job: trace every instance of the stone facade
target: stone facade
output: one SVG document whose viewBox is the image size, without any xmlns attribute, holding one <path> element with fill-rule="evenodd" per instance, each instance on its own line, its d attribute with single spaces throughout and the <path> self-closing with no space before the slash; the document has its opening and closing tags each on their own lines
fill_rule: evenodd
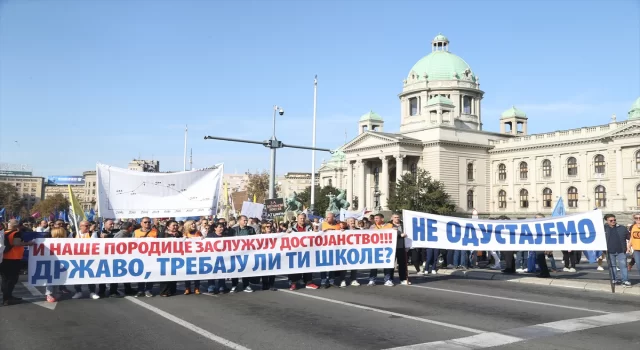
<svg viewBox="0 0 640 350">
<path fill-rule="evenodd" d="M 359 122 L 360 134 L 339 149 L 339 155 L 322 164 L 319 171 L 322 186 L 330 182 L 335 186 L 347 190 L 348 202 L 357 196 L 359 206 L 374 210 L 385 210 L 388 196 L 394 189 L 394 182 L 404 174 L 422 168 L 444 183 L 458 211 L 470 213 L 475 209 L 483 216 L 506 215 L 515 218 L 531 217 L 538 212 L 549 216 L 561 196 L 569 214 L 599 208 L 606 212 L 629 214 L 640 210 L 640 118 L 636 118 L 639 100 L 632 107 L 628 121 L 617 121 L 614 115 L 608 124 L 530 135 L 527 131 L 528 117 L 514 106 L 501 114 L 499 133 L 482 131 L 481 102 L 484 92 L 479 89 L 479 80 L 463 60 L 449 52 L 447 40 L 434 40 L 434 52 L 417 63 L 403 82 L 403 89 L 399 96 L 401 124 L 399 133 L 362 130 L 362 117 Z M 437 65 L 430 65 L 434 59 L 440 60 Z"/>
</svg>

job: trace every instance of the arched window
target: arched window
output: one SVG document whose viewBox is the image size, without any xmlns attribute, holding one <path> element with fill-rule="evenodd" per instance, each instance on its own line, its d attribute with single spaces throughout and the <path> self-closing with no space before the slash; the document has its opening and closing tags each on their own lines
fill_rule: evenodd
<svg viewBox="0 0 640 350">
<path fill-rule="evenodd" d="M 332 184 L 333 186 L 332 179 L 333 178 L 329 178 L 328 181 L 328 186 L 333 187 Z"/>
<path fill-rule="evenodd" d="M 507 174 L 506 173 L 506 165 L 502 163 L 500 165 L 499 163 L 498 169 L 499 181 L 505 181 L 506 179 Z"/>
<path fill-rule="evenodd" d="M 373 172 L 374 178 L 374 185 L 379 185 L 379 167 L 375 167 Z"/>
<path fill-rule="evenodd" d="M 548 188 L 545 188 L 543 191 L 543 207 L 546 208 L 550 208 L 552 205 L 552 190 Z"/>
<path fill-rule="evenodd" d="M 638 185 L 636 189 L 637 206 L 640 207 L 640 185 Z"/>
<path fill-rule="evenodd" d="M 604 156 L 599 154 L 594 159 L 594 172 L 597 174 L 604 174 L 605 172 L 606 165 L 605 164 L 605 158 Z"/>
<path fill-rule="evenodd" d="M 414 116 L 419 114 L 419 106 L 418 99 L 414 97 L 413 98 L 409 98 L 409 114 L 410 116 Z"/>
<path fill-rule="evenodd" d="M 463 96 L 463 114 L 471 114 L 471 110 L 472 98 L 469 96 Z"/>
<path fill-rule="evenodd" d="M 474 179 L 474 168 L 473 163 L 468 163 L 467 166 L 467 180 L 469 181 L 473 181 Z"/>
<path fill-rule="evenodd" d="M 569 157 L 567 160 L 567 175 L 570 176 L 577 176 L 578 172 L 577 161 L 575 157 Z"/>
<path fill-rule="evenodd" d="M 595 188 L 595 203 L 597 208 L 601 208 L 606 207 L 606 190 L 604 186 L 600 185 Z"/>
<path fill-rule="evenodd" d="M 474 209 L 474 191 L 472 190 L 468 190 L 467 193 L 467 208 L 470 210 Z"/>
<path fill-rule="evenodd" d="M 552 173 L 551 161 L 547 159 L 546 158 L 543 162 L 542 167 L 543 177 L 547 178 L 550 177 L 551 177 Z"/>
<path fill-rule="evenodd" d="M 520 179 L 523 180 L 527 180 L 528 176 L 528 164 L 525 162 L 521 162 L 519 166 L 520 174 Z"/>
<path fill-rule="evenodd" d="M 635 153 L 635 165 L 636 171 L 640 171 L 640 150 Z"/>
<path fill-rule="evenodd" d="M 578 204 L 578 191 L 576 187 L 570 187 L 567 189 L 568 203 L 568 207 L 571 208 L 577 208 Z"/>
<path fill-rule="evenodd" d="M 528 208 L 529 203 L 528 200 L 528 191 L 525 189 L 521 189 L 520 192 L 520 207 L 523 208 Z"/>
<path fill-rule="evenodd" d="M 502 190 L 500 190 L 498 194 L 498 204 L 500 209 L 505 209 L 507 205 L 506 198 L 506 191 Z"/>
</svg>

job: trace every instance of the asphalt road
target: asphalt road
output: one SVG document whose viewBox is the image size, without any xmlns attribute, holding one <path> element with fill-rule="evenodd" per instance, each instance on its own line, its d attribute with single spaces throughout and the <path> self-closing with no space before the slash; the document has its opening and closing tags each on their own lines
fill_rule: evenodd
<svg viewBox="0 0 640 350">
<path fill-rule="evenodd" d="M 0 349 L 146 349 L 297 349 L 307 347 L 318 349 L 468 349 L 477 348 L 524 349 L 640 349 L 640 298 L 627 295 L 579 291 L 570 289 L 518 284 L 500 281 L 472 280 L 444 276 L 436 278 L 414 277 L 412 286 L 331 288 L 327 290 L 265 291 L 232 294 L 141 298 L 63 300 L 54 304 L 43 302 L 42 289 L 29 289 L 20 282 L 15 294 L 28 298 L 23 304 L 0 308 Z M 286 281 L 279 281 L 277 286 L 286 288 Z"/>
</svg>

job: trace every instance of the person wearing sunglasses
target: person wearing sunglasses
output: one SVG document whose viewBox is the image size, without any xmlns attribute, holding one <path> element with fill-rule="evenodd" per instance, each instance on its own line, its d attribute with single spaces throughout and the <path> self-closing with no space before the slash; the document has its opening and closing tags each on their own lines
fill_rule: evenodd
<svg viewBox="0 0 640 350">
<path fill-rule="evenodd" d="M 630 237 L 627 247 L 627 253 L 631 253 L 633 250 L 633 260 L 635 260 L 635 265 L 637 268 L 640 275 L 640 213 L 633 214 L 633 224 L 631 225 L 629 237 Z"/>
<path fill-rule="evenodd" d="M 141 219 L 141 228 L 134 231 L 134 238 L 158 238 L 158 231 L 152 227 L 152 223 L 150 217 L 145 217 Z M 144 296 L 149 297 L 153 297 L 152 291 L 154 283 L 152 282 L 138 282 L 138 292 L 135 297 L 140 297 Z"/>
<path fill-rule="evenodd" d="M 612 266 L 620 269 L 620 276 L 617 276 L 616 268 L 612 269 L 614 283 L 620 284 L 624 287 L 629 287 L 632 285 L 628 280 L 627 255 L 627 242 L 630 238 L 630 234 L 626 227 L 617 224 L 616 216 L 612 214 L 606 214 L 604 217 L 605 223 L 605 232 L 607 244 L 608 257 L 608 261 Z"/>
</svg>

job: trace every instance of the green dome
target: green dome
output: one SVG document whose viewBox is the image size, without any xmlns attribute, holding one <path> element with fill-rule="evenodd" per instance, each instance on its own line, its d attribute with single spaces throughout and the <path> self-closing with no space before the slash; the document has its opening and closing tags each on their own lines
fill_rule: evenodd
<svg viewBox="0 0 640 350">
<path fill-rule="evenodd" d="M 439 95 L 435 97 L 428 100 L 427 102 L 427 106 L 438 104 L 448 105 L 449 106 L 454 107 L 454 106 L 453 102 L 449 99 L 445 97 Z"/>
<path fill-rule="evenodd" d="M 368 120 L 375 121 L 383 121 L 383 119 L 381 116 L 374 112 L 370 110 L 369 112 L 361 116 L 359 120 L 360 122 L 365 121 L 370 121 Z"/>
<path fill-rule="evenodd" d="M 631 109 L 628 113 L 628 119 L 631 120 L 640 120 L 640 98 L 638 98 L 633 104 L 631 107 Z"/>
<path fill-rule="evenodd" d="M 514 105 L 513 107 L 505 111 L 501 114 L 501 119 L 508 118 L 516 117 L 523 118 L 527 118 L 526 113 L 522 112 L 524 111 L 518 110 Z"/>
<path fill-rule="evenodd" d="M 433 39 L 433 42 L 442 41 L 447 42 L 449 41 L 448 38 L 440 33 Z"/>
<path fill-rule="evenodd" d="M 426 74 L 429 81 L 440 80 L 454 80 L 463 77 L 467 70 L 471 71 L 470 66 L 460 57 L 447 51 L 435 51 L 421 59 L 413 66 L 409 73 L 409 78 L 413 74 L 417 74 L 417 79 L 424 79 L 424 75 Z M 472 81 L 475 81 L 475 75 L 471 73 Z"/>
</svg>

